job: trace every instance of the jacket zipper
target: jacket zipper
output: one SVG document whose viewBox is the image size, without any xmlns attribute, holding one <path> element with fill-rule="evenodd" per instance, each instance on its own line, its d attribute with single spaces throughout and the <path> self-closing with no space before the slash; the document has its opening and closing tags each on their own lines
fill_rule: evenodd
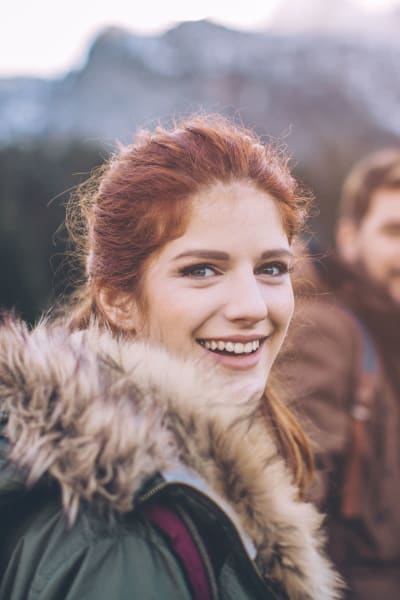
<svg viewBox="0 0 400 600">
<path fill-rule="evenodd" d="M 193 538 L 198 551 L 201 556 L 204 565 L 208 576 L 208 580 L 210 585 L 211 591 L 211 596 L 217 600 L 219 596 L 218 591 L 218 587 L 216 581 L 214 570 L 212 565 L 208 554 L 204 546 L 204 544 L 196 528 L 191 521 L 192 520 L 188 518 L 183 514 L 183 510 L 178 509 L 178 513 L 183 520 L 185 524 L 189 530 Z"/>
</svg>

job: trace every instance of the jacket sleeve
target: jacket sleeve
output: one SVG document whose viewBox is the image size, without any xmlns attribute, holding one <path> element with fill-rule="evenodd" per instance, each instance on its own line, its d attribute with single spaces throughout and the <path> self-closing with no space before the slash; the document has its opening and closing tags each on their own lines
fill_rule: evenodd
<svg viewBox="0 0 400 600">
<path fill-rule="evenodd" d="M 179 565 L 164 541 L 153 531 L 149 540 L 145 533 L 128 534 L 99 540 L 75 552 L 53 571 L 52 575 L 36 583 L 36 594 L 31 597 L 40 600 L 58 600 L 62 598 L 69 600 L 136 600 L 157 598 L 191 600 L 191 595 Z"/>
<path fill-rule="evenodd" d="M 117 600 L 172 599 L 191 600 L 191 594 L 183 572 L 178 561 L 171 551 L 165 537 L 148 522 L 140 519 L 133 519 L 130 525 L 107 531 L 107 526 L 102 527 L 101 533 L 93 533 L 82 520 L 69 530 L 60 525 L 64 520 L 59 514 L 45 524 L 45 515 L 40 514 L 36 528 L 28 532 L 20 548 L 14 565 L 10 565 L 0 588 L 0 599 L 29 600 Z"/>
<path fill-rule="evenodd" d="M 313 492 L 313 499 L 322 505 L 328 493 L 328 481 L 335 464 L 346 453 L 350 437 L 350 414 L 349 407 L 354 389 L 357 370 L 358 342 L 357 332 L 350 316 L 342 309 L 328 302 L 317 301 L 301 304 L 289 335 L 287 343 L 279 364 L 279 374 L 280 384 L 288 398 L 314 445 L 317 467 L 317 477 Z"/>
</svg>

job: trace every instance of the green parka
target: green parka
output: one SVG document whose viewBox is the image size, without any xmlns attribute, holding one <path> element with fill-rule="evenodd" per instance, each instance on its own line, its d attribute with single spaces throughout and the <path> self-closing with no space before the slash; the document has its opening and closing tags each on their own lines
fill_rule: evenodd
<svg viewBox="0 0 400 600">
<path fill-rule="evenodd" d="M 320 517 L 312 506 L 297 500 L 297 493 L 271 439 L 260 419 L 255 419 L 257 408 L 255 401 L 223 395 L 217 373 L 173 359 L 161 350 L 117 339 L 95 328 L 71 334 L 60 328 L 41 325 L 31 333 L 19 322 L 7 321 L 0 329 L 0 405 L 3 415 L 0 474 L 0 600 L 128 600 L 136 599 L 188 600 L 194 598 L 184 569 L 165 534 L 147 519 L 142 507 L 158 501 L 173 507 L 188 526 L 205 566 L 213 598 L 238 600 L 284 598 L 303 600 L 326 600 L 337 598 L 337 578 L 321 551 Z"/>
</svg>

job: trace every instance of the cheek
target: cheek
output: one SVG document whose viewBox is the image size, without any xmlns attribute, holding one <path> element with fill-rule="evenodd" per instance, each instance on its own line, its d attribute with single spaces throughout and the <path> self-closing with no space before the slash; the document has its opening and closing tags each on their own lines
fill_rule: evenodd
<svg viewBox="0 0 400 600">
<path fill-rule="evenodd" d="M 293 315 L 294 309 L 294 296 L 292 287 L 291 283 L 278 289 L 275 297 L 274 298 L 274 314 L 276 315 L 276 319 L 279 323 L 282 328 L 287 328 Z M 272 313 L 272 307 L 271 310 Z"/>
<path fill-rule="evenodd" d="M 382 240 L 382 251 L 384 255 L 388 260 L 393 261 L 399 262 L 400 250 L 400 239 L 393 237 L 389 237 Z"/>
<path fill-rule="evenodd" d="M 184 310 L 180 308 L 179 304 L 166 300 L 165 302 L 159 299 L 149 306 L 149 310 L 147 314 L 147 320 L 152 330 L 158 329 L 165 332 L 172 332 L 177 330 L 177 323 L 184 321 L 186 316 Z"/>
<path fill-rule="evenodd" d="M 147 315 L 147 324 L 149 335 L 152 339 L 156 339 L 171 349 L 178 349 L 191 341 L 196 330 L 204 316 L 204 306 L 201 306 L 199 302 L 196 303 L 196 296 L 188 298 L 186 294 L 175 293 L 170 295 L 159 296 L 150 303 Z"/>
<path fill-rule="evenodd" d="M 369 271 L 376 275 L 383 274 L 387 268 L 393 254 L 393 249 L 391 244 L 385 239 L 371 236 L 370 240 L 366 242 L 362 249 L 361 259 L 369 269 Z"/>
</svg>

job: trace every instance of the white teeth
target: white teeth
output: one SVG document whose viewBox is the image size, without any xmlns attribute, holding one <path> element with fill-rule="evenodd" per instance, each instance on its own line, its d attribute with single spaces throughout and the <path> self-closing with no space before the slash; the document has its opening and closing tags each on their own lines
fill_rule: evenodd
<svg viewBox="0 0 400 600">
<path fill-rule="evenodd" d="M 234 353 L 237 354 L 243 353 L 244 349 L 244 344 L 242 343 L 235 343 L 234 346 Z"/>
<path fill-rule="evenodd" d="M 205 347 L 206 348 L 213 351 L 217 350 L 230 352 L 236 354 L 248 354 L 255 351 L 259 348 L 260 344 L 260 340 L 256 340 L 245 343 L 239 342 L 232 342 L 230 341 L 226 342 L 219 340 L 207 340 L 203 342 Z"/>
</svg>

